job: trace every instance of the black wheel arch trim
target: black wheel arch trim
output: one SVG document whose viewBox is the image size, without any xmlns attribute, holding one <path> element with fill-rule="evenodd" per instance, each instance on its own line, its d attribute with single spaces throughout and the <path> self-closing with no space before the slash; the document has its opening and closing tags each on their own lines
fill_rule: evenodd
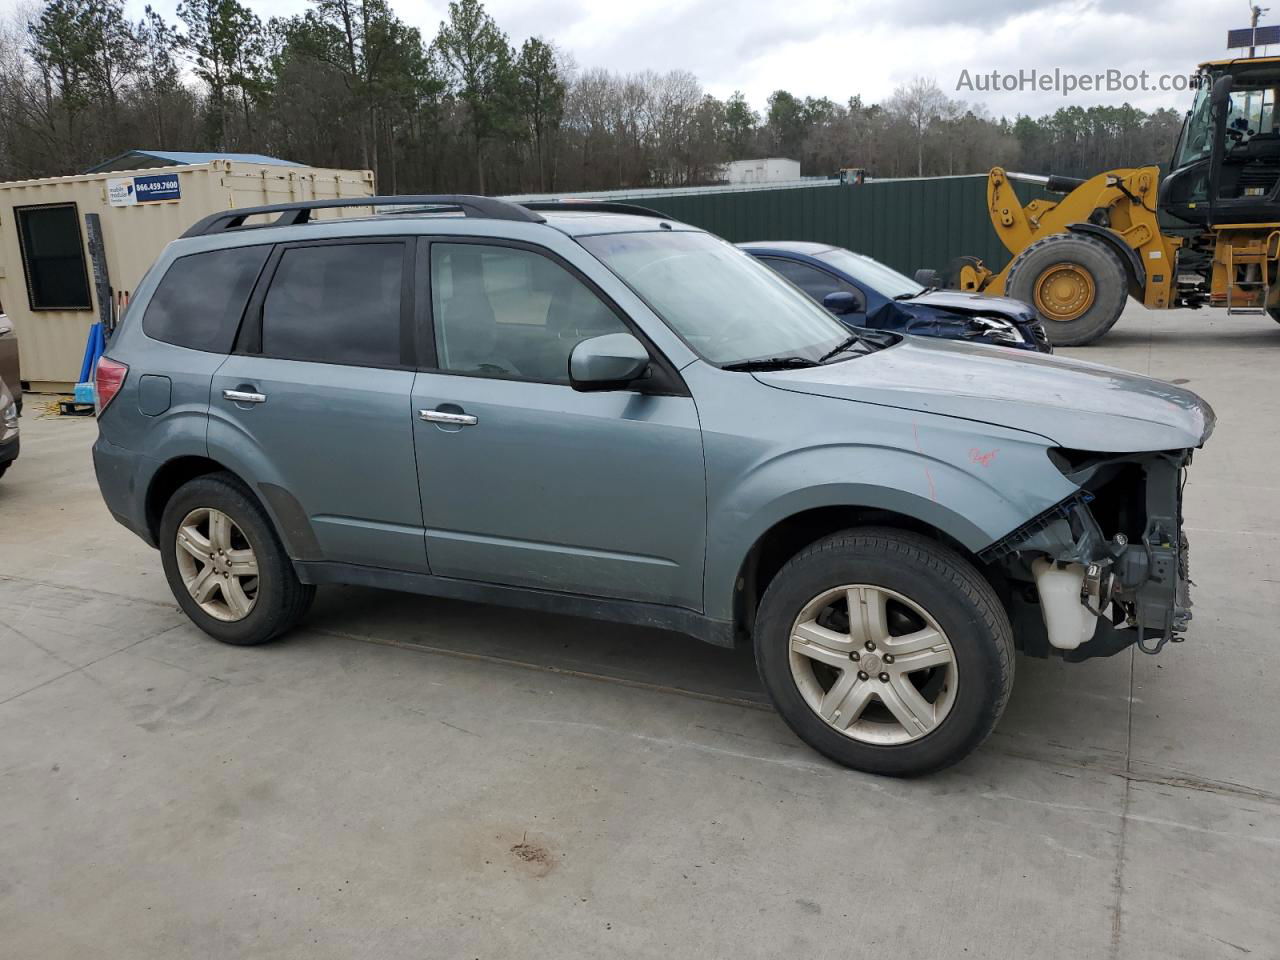
<svg viewBox="0 0 1280 960">
<path fill-rule="evenodd" d="M 159 463 L 145 480 L 142 524 L 125 523 L 153 547 L 158 547 L 160 521 L 166 502 L 188 482 L 201 476 L 224 473 L 234 478 L 262 507 L 291 560 L 322 560 L 323 556 L 318 540 L 302 505 L 284 488 L 268 482 L 250 483 L 240 473 L 216 459 L 205 455 L 178 455 Z"/>
<path fill-rule="evenodd" d="M 1082 222 L 1070 224 L 1067 228 L 1071 233 L 1097 238 L 1106 244 L 1118 256 L 1124 266 L 1130 282 L 1131 292 L 1135 297 L 1141 300 L 1145 291 L 1146 283 L 1146 273 L 1145 266 L 1138 252 L 1124 242 L 1116 232 L 1093 223 Z"/>
</svg>

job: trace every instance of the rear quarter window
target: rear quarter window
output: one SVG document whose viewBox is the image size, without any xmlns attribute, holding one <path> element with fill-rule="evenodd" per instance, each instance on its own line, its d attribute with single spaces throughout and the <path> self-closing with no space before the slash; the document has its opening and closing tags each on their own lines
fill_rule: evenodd
<svg viewBox="0 0 1280 960">
<path fill-rule="evenodd" d="M 175 260 L 162 278 L 145 311 L 142 322 L 143 330 L 148 337 L 188 348 L 215 353 L 229 353 L 250 294 L 271 250 L 270 245 L 231 248 L 188 255 Z"/>
</svg>

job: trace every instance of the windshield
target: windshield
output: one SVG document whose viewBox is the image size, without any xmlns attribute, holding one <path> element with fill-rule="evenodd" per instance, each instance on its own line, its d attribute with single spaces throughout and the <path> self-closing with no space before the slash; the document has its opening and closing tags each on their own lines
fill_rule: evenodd
<svg viewBox="0 0 1280 960">
<path fill-rule="evenodd" d="M 816 258 L 830 264 L 845 273 L 859 283 L 889 299 L 913 297 L 923 293 L 925 288 L 910 278 L 871 258 L 844 249 L 836 248 L 816 254 Z"/>
<path fill-rule="evenodd" d="M 1228 153 L 1257 136 L 1273 137 L 1276 133 L 1275 101 L 1276 89 L 1271 86 L 1248 87 L 1240 86 L 1231 91 L 1226 116 L 1224 136 L 1224 152 Z M 1212 77 L 1206 74 L 1197 89 L 1194 101 L 1180 136 L 1175 159 L 1175 168 L 1180 168 L 1208 156 L 1213 142 L 1213 114 L 1210 101 Z"/>
<path fill-rule="evenodd" d="M 1175 157 L 1174 168 L 1180 168 L 1208 155 L 1210 150 L 1212 123 L 1210 104 L 1210 78 L 1202 75 L 1193 103 L 1182 129 Z"/>
<path fill-rule="evenodd" d="M 850 331 L 791 284 L 732 245 L 707 233 L 660 231 L 583 237 L 580 243 L 632 288 L 694 350 L 711 362 L 722 365 L 775 357 L 800 357 L 816 361 L 848 338 Z"/>
</svg>

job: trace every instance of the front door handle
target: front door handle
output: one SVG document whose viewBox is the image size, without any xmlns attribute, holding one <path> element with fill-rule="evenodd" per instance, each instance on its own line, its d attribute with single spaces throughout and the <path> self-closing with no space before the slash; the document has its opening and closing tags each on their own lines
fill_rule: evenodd
<svg viewBox="0 0 1280 960">
<path fill-rule="evenodd" d="M 247 403 L 256 404 L 266 402 L 267 398 L 265 394 L 255 392 L 229 389 L 223 390 L 223 398 L 238 403 Z"/>
<path fill-rule="evenodd" d="M 436 410 L 419 410 L 419 418 L 425 421 L 460 426 L 470 426 L 478 423 L 478 418 L 474 415 Z"/>
</svg>

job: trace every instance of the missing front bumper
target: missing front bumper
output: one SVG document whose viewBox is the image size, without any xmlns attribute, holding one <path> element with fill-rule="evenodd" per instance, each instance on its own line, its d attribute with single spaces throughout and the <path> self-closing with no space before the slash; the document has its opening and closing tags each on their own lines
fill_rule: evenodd
<svg viewBox="0 0 1280 960">
<path fill-rule="evenodd" d="M 1081 489 L 1074 495 L 989 547 L 982 558 L 1002 571 L 1010 583 L 1009 608 L 1019 645 L 1028 654 L 1046 656 L 1053 652 L 1072 661 L 1112 655 L 1135 643 L 1144 653 L 1157 654 L 1167 642 L 1181 640 L 1191 619 L 1188 549 L 1182 521 L 1182 478 L 1191 457 L 1190 450 L 1118 456 L 1075 454 L 1058 465 Z"/>
</svg>

